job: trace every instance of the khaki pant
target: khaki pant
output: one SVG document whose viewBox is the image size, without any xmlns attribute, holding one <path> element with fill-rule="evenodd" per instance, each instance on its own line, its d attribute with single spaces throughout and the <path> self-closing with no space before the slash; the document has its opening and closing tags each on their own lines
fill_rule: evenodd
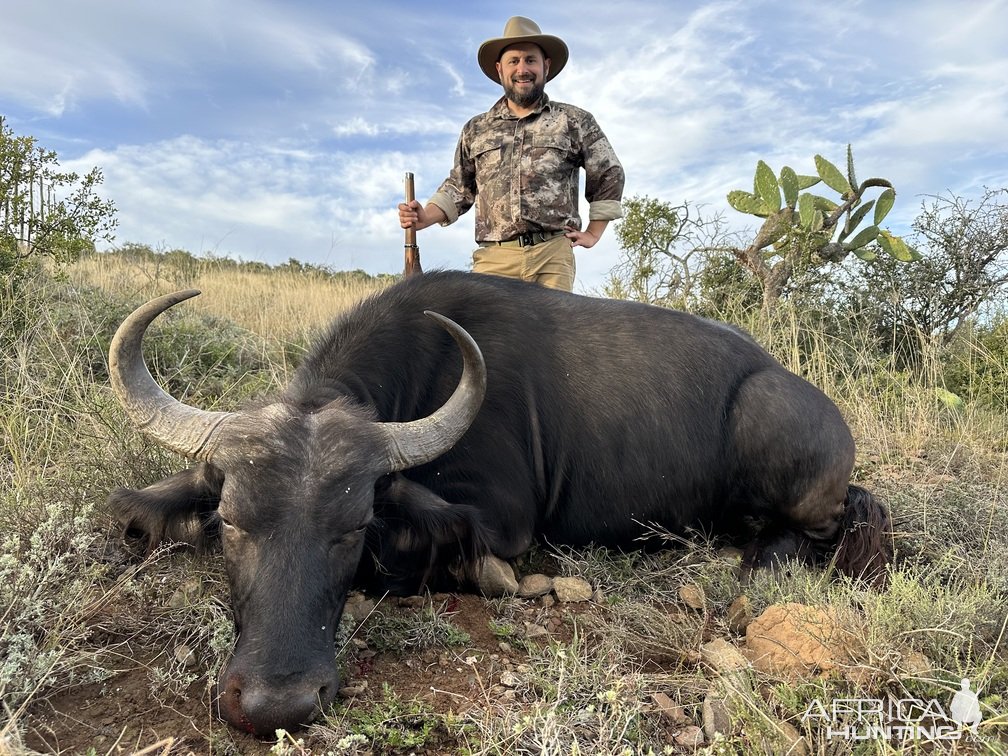
<svg viewBox="0 0 1008 756">
<path fill-rule="evenodd" d="M 568 291 L 572 291 L 576 268 L 571 242 L 563 234 L 537 244 L 524 247 L 492 244 L 476 249 L 473 254 L 473 272 L 516 278 L 545 286 Z"/>
</svg>

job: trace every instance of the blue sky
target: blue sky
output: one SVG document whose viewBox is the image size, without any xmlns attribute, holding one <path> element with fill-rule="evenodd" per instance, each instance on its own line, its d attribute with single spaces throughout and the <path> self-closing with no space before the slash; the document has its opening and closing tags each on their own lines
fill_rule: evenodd
<svg viewBox="0 0 1008 756">
<path fill-rule="evenodd" d="M 480 42 L 500 35 L 508 15 L 527 15 L 569 43 L 571 62 L 546 89 L 551 97 L 593 111 L 628 173 L 626 193 L 701 204 L 708 213 L 723 211 L 741 227 L 751 224 L 726 207 L 729 190 L 750 187 L 756 160 L 814 174 L 813 155 L 819 152 L 842 166 L 847 142 L 852 142 L 860 179 L 876 174 L 892 180 L 899 196 L 889 224 L 904 233 L 926 196 L 951 191 L 969 198 L 1008 184 L 1008 0 L 853 2 L 676 2 L 649 0 L 541 4 L 468 2 L 431 3 L 233 0 L 43 0 L 13 4 L 4 11 L 4 42 L 0 49 L 0 110 L 16 134 L 31 134 L 60 155 L 64 167 L 83 171 L 97 164 L 106 174 L 102 192 L 119 206 L 118 240 L 275 263 L 288 258 L 374 272 L 402 270 L 402 236 L 394 209 L 401 196 L 404 171 L 415 172 L 418 198 L 428 198 L 448 172 L 460 128 L 467 119 L 491 106 L 501 91 L 478 70 L 475 57 Z M 418 236 L 424 267 L 467 268 L 474 242 L 471 212 L 452 227 L 427 229 Z M 612 228 L 595 249 L 578 251 L 578 290 L 595 291 L 619 257 Z"/>
</svg>

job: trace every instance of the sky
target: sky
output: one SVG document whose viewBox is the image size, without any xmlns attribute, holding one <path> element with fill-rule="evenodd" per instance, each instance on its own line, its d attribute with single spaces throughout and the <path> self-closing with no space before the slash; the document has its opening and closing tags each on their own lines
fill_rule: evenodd
<svg viewBox="0 0 1008 756">
<path fill-rule="evenodd" d="M 96 165 L 105 173 L 101 194 L 117 204 L 116 241 L 275 264 L 289 259 L 373 273 L 402 271 L 404 236 L 396 215 L 406 170 L 415 173 L 417 198 L 425 201 L 448 174 L 461 127 L 471 117 L 490 108 L 502 91 L 477 68 L 476 51 L 484 40 L 500 36 L 509 15 L 526 15 L 570 47 L 568 66 L 546 88 L 550 97 L 591 111 L 619 155 L 627 176 L 625 195 L 692 203 L 708 216 L 723 212 L 733 228 L 753 228 L 755 219 L 731 211 L 724 197 L 733 189 L 750 189 L 757 160 L 812 175 L 816 153 L 843 167 L 851 143 L 859 179 L 877 175 L 893 182 L 898 199 L 886 225 L 905 234 L 928 196 L 951 193 L 968 198 L 1008 185 L 1008 0 L 914 0 L 807 2 L 634 0 L 543 4 L 471 2 L 410 3 L 381 0 L 350 4 L 324 0 L 38 0 L 5 7 L 0 52 L 0 113 L 16 135 L 30 135 L 59 154 L 62 167 L 83 173 Z M 472 211 L 448 228 L 429 228 L 417 234 L 424 268 L 468 268 L 474 243 Z M 577 291 L 597 292 L 621 256 L 612 226 L 596 247 L 577 250 Z"/>
</svg>

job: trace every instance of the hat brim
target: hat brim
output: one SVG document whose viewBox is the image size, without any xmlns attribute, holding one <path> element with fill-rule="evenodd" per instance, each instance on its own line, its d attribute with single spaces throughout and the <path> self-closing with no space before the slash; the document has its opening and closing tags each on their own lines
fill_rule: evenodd
<svg viewBox="0 0 1008 756">
<path fill-rule="evenodd" d="M 550 69 L 545 81 L 553 79 L 563 69 L 567 62 L 569 54 L 566 43 L 558 37 L 551 35 L 540 34 L 491 39 L 483 43 L 478 50 L 478 62 L 481 69 L 487 77 L 498 84 L 502 83 L 496 69 L 496 64 L 504 50 L 512 45 L 524 43 L 534 43 L 542 49 L 546 58 L 550 59 Z"/>
</svg>

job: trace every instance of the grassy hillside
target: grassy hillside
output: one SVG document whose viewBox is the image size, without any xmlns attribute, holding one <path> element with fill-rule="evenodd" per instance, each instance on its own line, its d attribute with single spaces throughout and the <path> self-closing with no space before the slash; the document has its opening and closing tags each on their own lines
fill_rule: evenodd
<svg viewBox="0 0 1008 756">
<path fill-rule="evenodd" d="M 582 577 L 597 591 L 594 603 L 566 605 L 530 600 L 438 595 L 410 603 L 379 596 L 355 597 L 372 611 L 347 621 L 340 653 L 346 677 L 367 680 L 367 688 L 342 698 L 326 720 L 306 732 L 263 743 L 233 731 L 211 716 L 208 690 L 234 642 L 220 554 L 194 554 L 169 545 L 146 557 L 129 552 L 103 506 L 113 487 L 146 485 L 182 467 L 185 461 L 154 446 L 129 425 L 107 385 L 106 349 L 116 326 L 131 309 L 155 294 L 194 286 L 204 295 L 160 318 L 146 339 L 154 377 L 176 396 L 206 409 L 230 409 L 285 382 L 312 334 L 335 314 L 387 282 L 294 269 L 259 271 L 179 260 L 98 254 L 77 264 L 63 276 L 42 275 L 15 296 L 0 297 L 0 628 L 0 696 L 4 704 L 0 751 L 91 753 L 692 753 L 689 739 L 718 701 L 727 702 L 728 723 L 700 746 L 712 753 L 846 752 L 849 741 L 829 741 L 822 718 L 809 717 L 810 706 L 840 700 L 949 702 L 965 677 L 979 693 L 984 720 L 978 734 L 928 745 L 866 739 L 862 753 L 1003 751 L 1008 711 L 1008 440 L 1008 400 L 997 381 L 1006 374 L 1005 354 L 970 341 L 959 356 L 968 373 L 992 384 L 956 404 L 943 391 L 947 357 L 927 352 L 913 377 L 895 370 L 852 334 L 826 337 L 784 311 L 773 323 L 743 322 L 785 364 L 835 397 L 859 441 L 856 480 L 887 499 L 896 527 L 897 564 L 887 589 L 872 592 L 821 572 L 794 568 L 738 584 L 736 553 L 715 543 L 669 539 L 669 549 L 651 554 L 540 548 L 518 564 L 519 571 Z M 741 594 L 752 616 L 785 603 L 828 608 L 849 652 L 841 661 L 797 676 L 747 665 L 740 671 L 711 656 L 714 641 L 745 650 L 746 640 L 736 616 Z"/>
</svg>

